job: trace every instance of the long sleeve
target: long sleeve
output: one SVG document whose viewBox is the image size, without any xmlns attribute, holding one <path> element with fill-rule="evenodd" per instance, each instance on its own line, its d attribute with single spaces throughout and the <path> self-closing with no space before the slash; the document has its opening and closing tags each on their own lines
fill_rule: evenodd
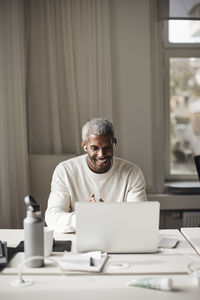
<svg viewBox="0 0 200 300">
<path fill-rule="evenodd" d="M 135 166 L 134 170 L 131 175 L 131 185 L 129 189 L 126 197 L 126 201 L 129 202 L 136 202 L 147 201 L 147 198 L 145 188 L 145 180 L 143 175 L 142 172 L 138 166 Z"/>
<path fill-rule="evenodd" d="M 51 187 L 51 192 L 49 196 L 48 202 L 48 206 L 45 215 L 45 220 L 48 226 L 57 232 L 65 233 L 68 232 L 74 232 L 76 225 L 76 217 L 75 212 L 71 212 L 71 205 L 69 189 L 68 182 L 68 177 L 62 165 L 58 165 L 55 170 L 52 178 Z"/>
</svg>

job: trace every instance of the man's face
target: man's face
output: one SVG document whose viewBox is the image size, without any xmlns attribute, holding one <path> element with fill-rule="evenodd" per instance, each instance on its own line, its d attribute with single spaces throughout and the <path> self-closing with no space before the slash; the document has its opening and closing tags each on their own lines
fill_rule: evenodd
<svg viewBox="0 0 200 300">
<path fill-rule="evenodd" d="M 103 173 L 107 171 L 110 168 L 113 155 L 113 146 L 116 142 L 116 140 L 112 138 L 110 134 L 107 134 L 103 135 L 89 135 L 87 143 L 84 143 L 87 149 L 88 159 L 88 164 L 91 170 L 97 173 Z"/>
</svg>

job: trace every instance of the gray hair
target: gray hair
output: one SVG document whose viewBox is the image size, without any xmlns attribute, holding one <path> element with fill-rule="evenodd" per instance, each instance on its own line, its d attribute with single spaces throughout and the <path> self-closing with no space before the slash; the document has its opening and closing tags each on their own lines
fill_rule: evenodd
<svg viewBox="0 0 200 300">
<path fill-rule="evenodd" d="M 101 118 L 93 118 L 85 123 L 82 128 L 82 140 L 83 142 L 87 142 L 88 140 L 88 136 L 91 135 L 97 135 L 110 134 L 114 139 L 114 128 L 112 124 L 112 123 L 105 119 Z"/>
</svg>

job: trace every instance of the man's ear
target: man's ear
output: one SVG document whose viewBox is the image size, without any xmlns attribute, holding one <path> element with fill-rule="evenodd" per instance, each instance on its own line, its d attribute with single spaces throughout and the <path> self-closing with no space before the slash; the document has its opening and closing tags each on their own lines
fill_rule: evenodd
<svg viewBox="0 0 200 300">
<path fill-rule="evenodd" d="M 82 141 L 81 144 L 82 149 L 86 152 L 87 152 L 87 146 L 86 145 L 87 143 Z"/>
<path fill-rule="evenodd" d="M 113 140 L 114 145 L 118 144 L 117 143 L 117 139 L 115 137 Z"/>
</svg>

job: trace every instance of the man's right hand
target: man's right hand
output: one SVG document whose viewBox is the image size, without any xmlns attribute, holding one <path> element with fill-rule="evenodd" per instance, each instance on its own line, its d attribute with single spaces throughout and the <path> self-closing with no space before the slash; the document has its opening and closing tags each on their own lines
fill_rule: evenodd
<svg viewBox="0 0 200 300">
<path fill-rule="evenodd" d="M 95 195 L 93 194 L 91 194 L 87 201 L 90 202 L 95 202 Z"/>
</svg>

